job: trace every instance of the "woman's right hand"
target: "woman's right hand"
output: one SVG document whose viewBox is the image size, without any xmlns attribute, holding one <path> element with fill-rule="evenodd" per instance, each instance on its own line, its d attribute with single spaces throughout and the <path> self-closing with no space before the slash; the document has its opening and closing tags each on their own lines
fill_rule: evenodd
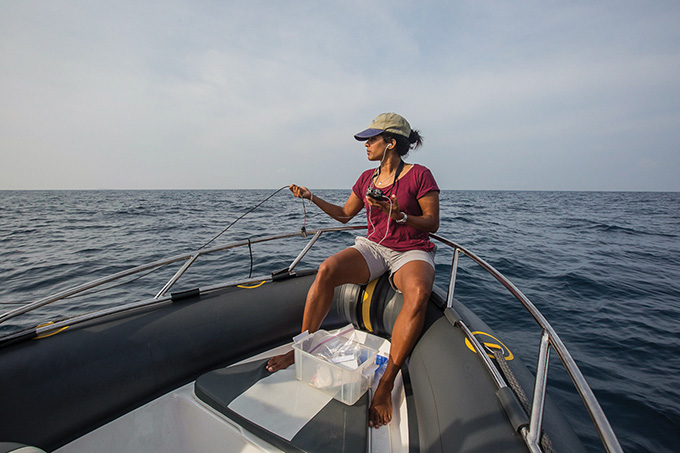
<svg viewBox="0 0 680 453">
<path fill-rule="evenodd" d="M 292 183 L 289 187 L 294 196 L 300 198 L 311 199 L 311 193 L 307 188 L 302 186 L 298 186 Z"/>
</svg>

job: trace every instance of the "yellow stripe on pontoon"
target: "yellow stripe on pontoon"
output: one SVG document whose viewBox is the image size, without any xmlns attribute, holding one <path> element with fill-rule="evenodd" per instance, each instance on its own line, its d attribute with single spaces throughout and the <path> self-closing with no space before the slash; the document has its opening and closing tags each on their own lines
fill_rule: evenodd
<svg viewBox="0 0 680 453">
<path fill-rule="evenodd" d="M 249 289 L 254 289 L 259 287 L 266 283 L 266 281 L 262 281 L 262 282 L 255 284 L 251 286 L 241 285 L 237 285 L 238 288 Z"/>
<path fill-rule="evenodd" d="M 503 351 L 504 357 L 506 361 L 512 361 L 514 357 L 513 353 L 508 349 L 506 345 L 495 337 L 485 332 L 479 331 L 475 331 L 471 333 L 476 336 L 480 335 L 483 336 L 489 337 L 498 343 L 487 342 L 481 341 L 478 337 L 478 340 L 486 346 L 493 349 L 499 349 Z M 475 349 L 471 343 L 468 338 L 465 338 L 465 343 L 468 348 L 472 351 L 476 353 Z M 492 359 L 495 357 L 491 354 L 486 353 Z M 504 354 L 507 353 L 507 355 Z"/>
<path fill-rule="evenodd" d="M 375 279 L 368 284 L 364 292 L 363 300 L 362 305 L 362 316 L 365 328 L 370 332 L 374 332 L 372 328 L 371 329 L 370 310 L 371 301 L 378 279 Z"/>
<path fill-rule="evenodd" d="M 40 339 L 49 337 L 57 334 L 69 328 L 71 326 L 66 326 L 59 329 L 57 329 L 53 331 L 49 331 L 45 333 L 35 337 L 34 339 Z M 45 327 L 49 325 L 54 324 L 54 322 L 48 322 L 37 326 L 36 329 L 38 328 Z"/>
</svg>

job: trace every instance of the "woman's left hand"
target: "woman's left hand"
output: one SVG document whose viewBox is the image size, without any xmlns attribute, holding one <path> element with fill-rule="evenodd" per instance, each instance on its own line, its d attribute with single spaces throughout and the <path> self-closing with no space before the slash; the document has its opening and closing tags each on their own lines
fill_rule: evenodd
<svg viewBox="0 0 680 453">
<path fill-rule="evenodd" d="M 422 214 L 418 215 L 408 215 L 408 226 L 420 231 L 431 233 L 435 233 L 439 227 L 439 191 L 433 190 L 418 199 Z M 395 196 L 391 196 L 391 212 L 390 209 L 390 202 L 386 201 L 380 201 L 367 197 L 368 204 L 380 209 L 388 215 L 393 220 L 401 220 L 403 217 L 399 204 Z"/>
<path fill-rule="evenodd" d="M 400 212 L 400 207 L 396 195 L 393 194 L 390 199 L 392 201 L 383 201 L 377 200 L 371 197 L 366 197 L 369 205 L 376 207 L 382 210 L 385 214 L 390 215 L 393 220 L 400 219 L 402 216 Z"/>
</svg>

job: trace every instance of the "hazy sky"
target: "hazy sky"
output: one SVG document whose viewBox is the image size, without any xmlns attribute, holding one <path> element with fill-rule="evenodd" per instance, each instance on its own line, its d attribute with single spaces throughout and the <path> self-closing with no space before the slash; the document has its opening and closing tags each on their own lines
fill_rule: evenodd
<svg viewBox="0 0 680 453">
<path fill-rule="evenodd" d="M 425 136 L 425 146 L 406 160 L 430 166 L 442 189 L 563 190 L 680 190 L 680 3 L 676 1 L 313 1 L 116 1 L 0 0 L 0 189 L 277 188 L 293 182 L 313 188 L 350 188 L 362 170 L 370 167 L 362 144 L 351 137 L 381 112 L 394 111 L 404 115 Z"/>
</svg>

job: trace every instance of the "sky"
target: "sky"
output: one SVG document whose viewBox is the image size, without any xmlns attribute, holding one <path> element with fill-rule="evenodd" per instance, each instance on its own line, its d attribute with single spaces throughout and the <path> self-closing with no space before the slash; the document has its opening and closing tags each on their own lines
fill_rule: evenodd
<svg viewBox="0 0 680 453">
<path fill-rule="evenodd" d="M 375 167 L 353 136 L 383 112 L 398 112 L 425 136 L 424 147 L 409 154 L 406 161 L 430 167 L 442 190 L 537 190 L 680 191 L 680 5 L 679 1 L 491 1 L 338 1 L 178 0 L 152 1 L 0 0 L 0 189 L 271 189 L 294 183 L 314 189 L 350 189 L 363 169 Z"/>
</svg>

